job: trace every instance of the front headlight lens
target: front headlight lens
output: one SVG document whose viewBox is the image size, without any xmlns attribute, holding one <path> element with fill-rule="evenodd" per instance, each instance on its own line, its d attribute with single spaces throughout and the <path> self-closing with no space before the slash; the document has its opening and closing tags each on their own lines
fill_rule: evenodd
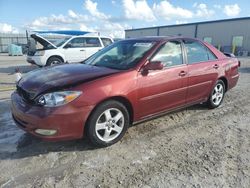
<svg viewBox="0 0 250 188">
<path fill-rule="evenodd" d="M 82 92 L 80 91 L 62 91 L 58 92 L 54 92 L 45 94 L 41 96 L 38 100 L 38 104 L 47 107 L 54 107 L 63 105 L 68 103 L 74 100 L 82 94 Z"/>
<path fill-rule="evenodd" d="M 43 50 L 39 51 L 36 51 L 34 55 L 37 56 L 43 56 L 45 53 L 45 51 Z"/>
</svg>

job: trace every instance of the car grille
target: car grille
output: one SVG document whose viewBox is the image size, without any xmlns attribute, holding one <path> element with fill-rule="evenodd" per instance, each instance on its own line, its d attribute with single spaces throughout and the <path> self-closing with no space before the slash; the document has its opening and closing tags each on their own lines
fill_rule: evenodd
<svg viewBox="0 0 250 188">
<path fill-rule="evenodd" d="M 30 103 L 33 103 L 33 99 L 35 94 L 25 91 L 25 90 L 18 86 L 16 86 L 17 88 L 17 93 L 26 101 Z"/>
</svg>

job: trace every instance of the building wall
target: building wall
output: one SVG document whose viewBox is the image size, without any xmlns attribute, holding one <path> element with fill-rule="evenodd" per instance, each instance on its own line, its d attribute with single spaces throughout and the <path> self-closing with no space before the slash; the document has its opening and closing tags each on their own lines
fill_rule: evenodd
<svg viewBox="0 0 250 188">
<path fill-rule="evenodd" d="M 157 36 L 157 28 L 147 29 L 146 27 L 145 29 L 139 30 L 130 30 L 130 31 L 125 33 L 126 36 L 124 37 L 129 38 L 134 38 L 144 36 Z"/>
<path fill-rule="evenodd" d="M 215 23 L 199 24 L 197 30 L 197 38 L 203 39 L 205 37 L 212 37 L 212 44 L 215 46 L 221 45 L 222 46 L 232 46 L 232 40 L 234 36 L 243 36 L 243 49 L 250 51 L 250 19 L 248 20 L 243 20 L 231 21 Z"/>
<path fill-rule="evenodd" d="M 165 27 L 159 28 L 159 36 L 174 35 L 180 35 L 188 37 L 194 37 L 195 35 L 195 30 L 196 26 L 194 25 L 180 26 L 176 25 L 178 26 L 170 27 Z"/>
<path fill-rule="evenodd" d="M 205 36 L 206 37 L 212 37 L 212 43 L 214 46 L 226 47 L 231 50 L 233 49 L 232 45 L 232 41 L 234 36 L 243 36 L 243 43 L 242 48 L 237 48 L 237 50 L 246 50 L 250 53 L 250 17 L 248 18 L 243 18 L 227 20 L 216 21 L 208 22 L 203 22 L 190 24 L 163 26 L 151 28 L 146 28 L 131 30 L 126 30 L 125 33 L 126 38 L 130 38 L 153 35 L 155 36 L 180 35 L 188 37 L 196 37 L 203 40 Z"/>
</svg>

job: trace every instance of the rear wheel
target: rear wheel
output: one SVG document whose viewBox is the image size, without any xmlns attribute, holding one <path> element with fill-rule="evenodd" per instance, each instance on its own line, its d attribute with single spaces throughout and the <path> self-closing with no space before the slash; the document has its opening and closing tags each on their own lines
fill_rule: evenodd
<svg viewBox="0 0 250 188">
<path fill-rule="evenodd" d="M 46 66 L 57 65 L 64 63 L 63 62 L 63 60 L 61 58 L 57 57 L 50 57 L 47 61 Z"/>
<path fill-rule="evenodd" d="M 216 108 L 220 106 L 223 100 L 225 93 L 225 85 L 223 81 L 222 80 L 218 80 L 215 85 L 213 89 L 207 102 L 209 107 L 213 109 L 214 108 Z"/>
<path fill-rule="evenodd" d="M 117 101 L 111 100 L 103 103 L 97 107 L 90 117 L 87 124 L 87 135 L 90 140 L 94 145 L 103 147 L 111 145 L 119 141 L 124 135 L 129 125 L 129 115 L 127 110 L 125 106 L 121 103 Z"/>
</svg>

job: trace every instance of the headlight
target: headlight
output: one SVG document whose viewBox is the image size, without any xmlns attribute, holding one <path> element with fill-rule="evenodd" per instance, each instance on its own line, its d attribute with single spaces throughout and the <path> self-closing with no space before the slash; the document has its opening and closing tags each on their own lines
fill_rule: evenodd
<svg viewBox="0 0 250 188">
<path fill-rule="evenodd" d="M 54 92 L 45 94 L 41 96 L 38 100 L 38 104 L 47 107 L 54 107 L 63 105 L 68 103 L 72 101 L 81 95 L 82 92 L 80 91 L 62 91 L 58 92 Z"/>
<path fill-rule="evenodd" d="M 36 51 L 34 55 L 37 56 L 43 56 L 45 53 L 45 51 L 43 50 L 39 51 Z"/>
</svg>

